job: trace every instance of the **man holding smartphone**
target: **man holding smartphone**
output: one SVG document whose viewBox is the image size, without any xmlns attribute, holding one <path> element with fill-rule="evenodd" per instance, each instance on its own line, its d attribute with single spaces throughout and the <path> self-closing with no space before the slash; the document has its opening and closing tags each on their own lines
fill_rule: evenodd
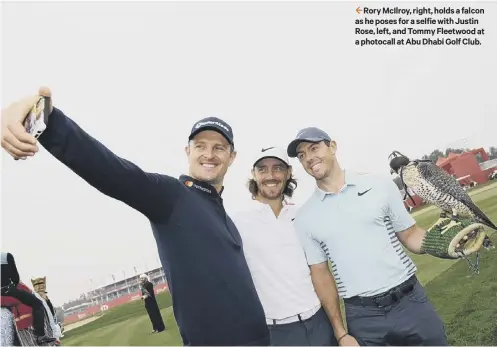
<svg viewBox="0 0 497 347">
<path fill-rule="evenodd" d="M 182 175 L 177 179 L 166 175 L 145 172 L 133 163 L 117 156 L 102 144 L 89 135 L 60 110 L 50 105 L 46 129 L 39 138 L 39 142 L 57 159 L 95 188 L 104 194 L 122 202 L 142 213 L 150 221 L 173 301 L 173 309 L 184 345 L 269 345 L 269 333 L 263 309 L 244 256 L 240 236 L 236 227 L 225 211 L 221 196 L 225 174 L 236 157 L 232 128 L 221 119 L 211 117 L 196 122 L 192 128 L 185 151 L 189 162 L 189 175 Z M 22 159 L 35 154 L 38 150 L 35 138 L 26 132 L 22 123 L 39 96 L 52 97 L 49 88 L 40 88 L 39 95 L 14 103 L 2 112 L 2 147 L 16 159 Z"/>
</svg>

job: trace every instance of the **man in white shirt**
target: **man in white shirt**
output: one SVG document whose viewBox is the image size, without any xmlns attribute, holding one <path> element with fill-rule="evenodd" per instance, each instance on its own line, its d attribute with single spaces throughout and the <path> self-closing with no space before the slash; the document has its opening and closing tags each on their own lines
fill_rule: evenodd
<svg viewBox="0 0 497 347">
<path fill-rule="evenodd" d="M 285 149 L 271 147 L 260 150 L 255 159 L 252 170 L 252 177 L 247 184 L 253 200 L 250 207 L 245 210 L 234 213 L 231 217 L 242 237 L 245 256 L 259 296 L 264 308 L 271 337 L 271 345 L 276 346 L 286 345 L 329 346 L 338 346 L 332 326 L 314 290 L 304 251 L 293 225 L 297 207 L 284 199 L 291 197 L 297 185 L 292 176 L 292 169 Z"/>
</svg>

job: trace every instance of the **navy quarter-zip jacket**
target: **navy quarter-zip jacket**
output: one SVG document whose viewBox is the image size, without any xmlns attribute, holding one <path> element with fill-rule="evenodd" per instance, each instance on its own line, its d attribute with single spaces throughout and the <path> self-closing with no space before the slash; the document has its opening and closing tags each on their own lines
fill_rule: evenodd
<svg viewBox="0 0 497 347">
<path fill-rule="evenodd" d="M 134 164 L 115 155 L 102 144 L 89 135 L 55 107 L 48 120 L 47 128 L 38 141 L 56 158 L 96 189 L 108 196 L 121 201 L 145 215 L 150 221 L 173 301 L 173 311 L 185 345 L 269 345 L 269 333 L 262 305 L 259 299 L 243 253 L 242 242 L 237 229 L 225 211 L 221 197 L 212 186 L 183 175 L 178 179 L 165 175 L 145 172 Z"/>
</svg>

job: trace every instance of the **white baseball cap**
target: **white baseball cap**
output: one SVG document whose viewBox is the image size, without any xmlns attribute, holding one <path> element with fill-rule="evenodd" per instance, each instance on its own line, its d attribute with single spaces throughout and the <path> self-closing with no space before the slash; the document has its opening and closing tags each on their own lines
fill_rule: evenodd
<svg viewBox="0 0 497 347">
<path fill-rule="evenodd" d="M 288 157 L 287 152 L 285 149 L 277 147 L 269 147 L 265 148 L 262 148 L 257 154 L 254 159 L 253 166 L 254 166 L 261 160 L 265 158 L 274 158 L 278 159 L 282 161 L 289 166 L 290 166 L 289 158 Z"/>
</svg>

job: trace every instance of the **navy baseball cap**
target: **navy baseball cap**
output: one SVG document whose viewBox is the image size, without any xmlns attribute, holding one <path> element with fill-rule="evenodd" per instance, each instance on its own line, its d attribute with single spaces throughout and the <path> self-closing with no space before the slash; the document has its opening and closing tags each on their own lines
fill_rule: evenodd
<svg viewBox="0 0 497 347">
<path fill-rule="evenodd" d="M 232 129 L 230 125 L 221 119 L 214 117 L 207 117 L 196 122 L 193 126 L 191 130 L 191 134 L 189 136 L 189 140 L 190 140 L 199 133 L 206 130 L 210 130 L 215 131 L 219 133 L 225 137 L 230 144 L 234 146 L 234 137 Z"/>
<path fill-rule="evenodd" d="M 294 140 L 288 145 L 287 149 L 287 153 L 289 157 L 293 158 L 297 157 L 297 148 L 300 143 L 305 142 L 317 143 L 323 141 L 331 141 L 330 136 L 324 131 L 318 128 L 314 127 L 309 127 L 303 129 L 299 131 Z"/>
</svg>

